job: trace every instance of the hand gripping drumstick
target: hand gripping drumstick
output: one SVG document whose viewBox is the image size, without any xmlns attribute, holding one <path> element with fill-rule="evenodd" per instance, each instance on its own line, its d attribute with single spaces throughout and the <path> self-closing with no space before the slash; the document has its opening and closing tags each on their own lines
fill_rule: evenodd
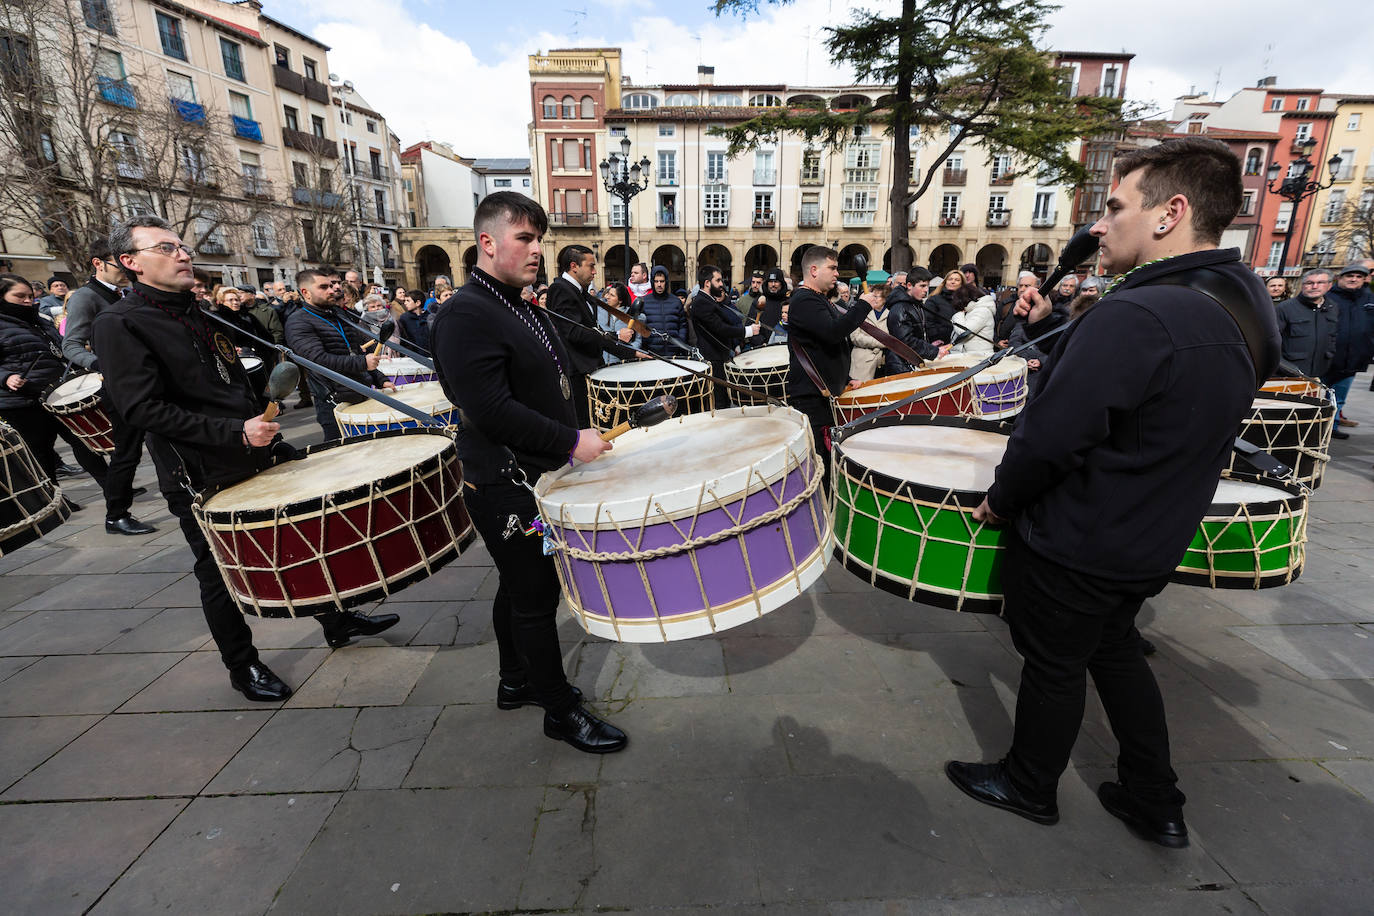
<svg viewBox="0 0 1374 916">
<path fill-rule="evenodd" d="M 267 384 L 267 392 L 270 401 L 263 413 L 263 420 L 270 423 L 278 413 L 278 402 L 283 399 L 298 386 L 300 375 L 300 370 L 295 364 L 287 360 L 282 360 L 271 371 Z"/>
<path fill-rule="evenodd" d="M 370 350 L 388 338 L 395 330 L 396 325 L 393 319 L 387 318 L 379 327 L 376 332 L 376 337 L 363 344 L 362 349 L 366 351 Z"/>
<path fill-rule="evenodd" d="M 676 398 L 671 395 L 662 395 L 647 402 L 635 410 L 628 419 L 601 435 L 602 440 L 610 442 L 633 428 L 644 428 L 656 425 L 674 416 L 676 409 Z"/>
</svg>

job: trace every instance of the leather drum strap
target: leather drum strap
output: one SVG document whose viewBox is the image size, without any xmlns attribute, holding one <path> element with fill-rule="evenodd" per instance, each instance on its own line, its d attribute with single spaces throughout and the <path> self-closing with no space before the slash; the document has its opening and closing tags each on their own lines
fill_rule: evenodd
<svg viewBox="0 0 1374 916">
<path fill-rule="evenodd" d="M 788 345 L 801 367 L 812 383 L 816 386 L 820 393 L 828 399 L 833 397 L 820 375 L 809 355 L 795 339 L 789 339 Z"/>
<path fill-rule="evenodd" d="M 1146 285 L 1174 285 L 1188 288 L 1207 296 L 1223 308 L 1237 324 L 1251 356 L 1257 388 L 1267 380 L 1269 373 L 1277 363 L 1280 355 L 1276 349 L 1265 347 L 1267 337 L 1250 298 L 1237 282 L 1220 272 L 1204 268 L 1181 274 L 1166 275 L 1151 281 Z"/>
<path fill-rule="evenodd" d="M 860 326 L 863 331 L 871 336 L 885 347 L 894 352 L 913 366 L 918 367 L 925 365 L 925 360 L 921 357 L 910 347 L 898 338 L 866 319 Z"/>
</svg>

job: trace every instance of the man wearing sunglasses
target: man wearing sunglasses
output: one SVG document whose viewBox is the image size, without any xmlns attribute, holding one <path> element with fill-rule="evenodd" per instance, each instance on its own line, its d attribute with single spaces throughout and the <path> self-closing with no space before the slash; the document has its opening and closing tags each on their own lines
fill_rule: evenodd
<svg viewBox="0 0 1374 916">
<path fill-rule="evenodd" d="M 264 419 L 256 405 L 250 381 L 227 334 L 202 314 L 190 289 L 195 281 L 191 251 L 160 217 L 141 216 L 113 229 L 109 246 L 132 285 L 128 296 L 101 311 L 93 323 L 93 346 L 105 375 L 107 393 L 127 422 L 147 432 L 147 444 L 157 470 L 160 489 L 196 558 L 194 567 L 206 620 L 234 687 L 251 700 L 273 702 L 287 699 L 293 692 L 258 656 L 249 627 L 228 593 L 207 541 L 191 514 L 192 492 L 234 484 L 296 453 L 279 435 L 279 424 Z M 330 646 L 345 645 L 354 635 L 371 635 L 397 622 L 396 615 L 366 616 L 334 612 L 318 617 Z"/>
</svg>

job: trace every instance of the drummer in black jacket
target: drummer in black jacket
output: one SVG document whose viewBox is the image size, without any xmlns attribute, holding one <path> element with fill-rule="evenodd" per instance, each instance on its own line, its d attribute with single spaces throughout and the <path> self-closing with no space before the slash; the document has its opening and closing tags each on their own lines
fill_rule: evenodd
<svg viewBox="0 0 1374 916">
<path fill-rule="evenodd" d="M 634 339 L 634 332 L 628 328 L 621 328 L 612 340 L 597 327 L 595 304 L 589 301 L 586 290 L 596 275 L 596 256 L 590 249 L 580 245 L 568 245 L 558 253 L 558 267 L 561 275 L 549 285 L 546 308 L 568 320 L 554 322 L 567 347 L 570 361 L 570 382 L 579 427 L 590 427 L 590 407 L 587 394 L 587 376 L 604 365 L 603 352 L 611 352 L 623 359 L 635 359 L 645 355 L 627 344 Z"/>
<path fill-rule="evenodd" d="M 809 417 L 816 448 L 824 459 L 827 490 L 829 485 L 829 452 L 824 433 L 834 422 L 829 398 L 839 395 L 854 384 L 849 376 L 851 347 L 848 336 L 871 314 L 870 303 L 857 298 L 845 312 L 830 301 L 829 296 L 838 278 L 837 252 L 818 244 L 807 249 L 802 258 L 803 284 L 791 295 L 786 318 L 790 351 L 788 383 L 789 404 Z M 800 350 L 810 362 L 809 368 L 799 355 Z"/>
<path fill-rule="evenodd" d="M 1188 844 L 1161 696 L 1133 622 L 1144 601 L 1164 588 L 1212 501 L 1239 424 L 1251 407 L 1258 378 L 1266 378 L 1277 364 L 1279 339 L 1273 308 L 1261 282 L 1241 261 L 1238 249 L 1218 250 L 1221 233 L 1239 211 L 1242 195 L 1240 162 L 1224 143 L 1191 137 L 1129 152 L 1117 159 L 1118 183 L 1092 233 L 1100 238 L 1103 268 L 1122 277 L 1061 336 L 1039 389 L 1018 420 L 990 490 L 973 518 L 995 524 L 1007 519 L 1002 577 L 1010 635 L 1024 659 L 1011 749 L 1000 763 L 948 763 L 947 776 L 968 796 L 1045 825 L 1058 821 L 1056 791 L 1083 718 L 1087 673 L 1093 680 L 1120 746 L 1116 781 L 1101 784 L 1097 796 L 1107 811 L 1150 840 L 1174 849 Z M 1203 279 L 1226 290 L 1224 300 L 1246 319 L 1238 324 L 1219 301 L 1189 286 Z"/>
<path fill-rule="evenodd" d="M 553 559 L 543 552 L 543 539 L 533 531 L 538 510 L 532 494 L 522 483 L 535 481 L 541 473 L 579 461 L 591 461 L 612 447 L 590 427 L 578 428 L 573 402 L 570 355 L 546 311 L 523 300 L 519 292 L 535 278 L 540 264 L 540 242 L 547 229 L 547 216 L 537 201 L 512 191 L 485 196 L 476 210 L 474 225 L 479 254 L 468 282 L 447 300 L 431 327 L 436 368 L 447 396 L 460 408 L 462 419 L 458 442 L 465 478 L 464 500 L 498 570 L 499 584 L 492 610 L 500 666 L 496 702 L 504 710 L 532 704 L 544 708 L 543 733 L 591 753 L 619 751 L 628 742 L 624 733 L 582 707 L 581 694 L 566 678 L 555 620 L 561 589 Z"/>
<path fill-rule="evenodd" d="M 236 483 L 295 453 L 278 435 L 279 424 L 264 420 L 229 335 L 202 315 L 190 289 L 193 282 L 191 251 L 162 219 L 148 216 L 135 218 L 111 232 L 110 248 L 133 283 L 129 296 L 101 311 L 93 321 L 92 341 L 105 375 L 105 391 L 128 423 L 145 431 L 163 495 L 195 556 L 194 568 L 206 621 L 230 676 L 231 685 L 251 700 L 281 701 L 293 691 L 259 659 L 249 627 L 227 591 L 211 550 L 191 512 L 192 492 Z M 330 646 L 344 645 L 355 635 L 372 635 L 396 623 L 396 615 L 364 616 L 350 612 L 318 615 Z"/>
<path fill-rule="evenodd" d="M 380 347 L 364 348 L 372 338 L 343 319 L 352 317 L 343 312 L 343 284 L 337 272 L 326 268 L 301 270 L 296 276 L 296 284 L 303 302 L 287 321 L 285 329 L 287 345 L 296 354 L 365 385 L 394 392 L 395 384 L 377 369 L 380 362 Z M 351 389 L 323 377 L 311 374 L 308 378 L 317 420 L 324 432 L 325 441 L 337 441 L 341 434 L 333 412 L 335 405 L 360 403 L 364 398 Z"/>
<path fill-rule="evenodd" d="M 686 311 L 695 333 L 697 345 L 703 356 L 712 365 L 712 374 L 719 378 L 723 377 L 723 366 L 734 354 L 735 348 L 759 333 L 761 328 L 757 320 L 743 325 L 738 311 L 725 300 L 722 274 L 718 267 L 706 265 L 698 268 L 697 277 L 699 287 L 687 302 Z M 715 403 L 723 407 L 727 402 L 727 392 L 718 385 L 715 392 Z"/>
</svg>

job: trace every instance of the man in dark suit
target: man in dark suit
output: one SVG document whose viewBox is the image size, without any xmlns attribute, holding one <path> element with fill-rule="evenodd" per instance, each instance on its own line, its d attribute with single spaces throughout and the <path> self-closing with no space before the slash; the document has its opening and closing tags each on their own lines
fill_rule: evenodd
<svg viewBox="0 0 1374 916">
<path fill-rule="evenodd" d="M 634 331 L 623 327 L 617 334 L 618 340 L 611 341 L 597 326 L 595 304 L 590 302 L 586 291 L 596 273 L 596 256 L 590 249 L 580 245 L 569 245 L 559 252 L 557 265 L 561 275 L 550 284 L 547 297 L 547 309 L 569 320 L 555 322 L 568 350 L 571 363 L 569 377 L 579 428 L 591 427 L 587 387 L 587 375 L 603 366 L 603 352 L 609 351 L 624 359 L 635 359 L 643 354 L 626 344 L 633 339 Z"/>
<path fill-rule="evenodd" d="M 699 268 L 697 276 L 699 286 L 687 303 L 686 310 L 696 337 L 696 343 L 705 359 L 711 363 L 713 375 L 722 379 L 724 363 L 732 358 L 736 348 L 760 331 L 757 323 L 744 324 L 740 315 L 725 296 L 722 274 L 718 266 L 704 265 Z M 716 404 L 723 407 L 727 402 L 727 392 L 718 385 L 716 392 Z"/>
</svg>

